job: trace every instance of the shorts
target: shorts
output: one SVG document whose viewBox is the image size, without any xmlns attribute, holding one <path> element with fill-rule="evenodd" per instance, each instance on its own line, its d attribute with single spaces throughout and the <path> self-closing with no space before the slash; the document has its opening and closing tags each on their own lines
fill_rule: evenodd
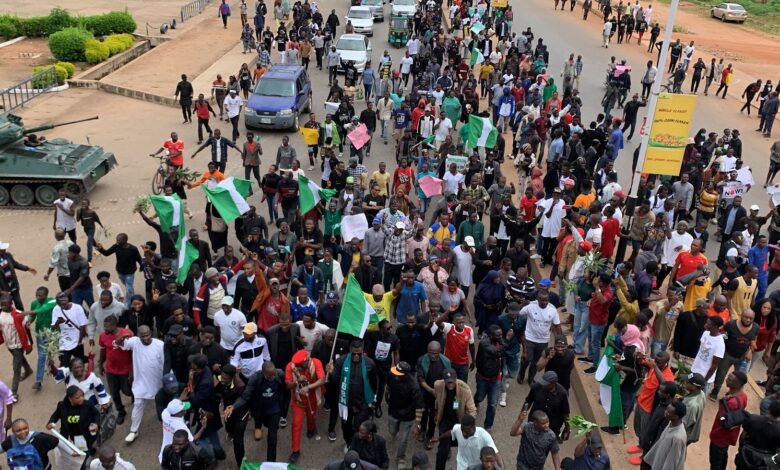
<svg viewBox="0 0 780 470">
<path fill-rule="evenodd" d="M 769 171 L 772 172 L 776 172 L 780 171 L 780 162 L 777 162 L 770 160 L 769 165 Z"/>
<path fill-rule="evenodd" d="M 513 378 L 517 377 L 520 367 L 519 352 L 514 354 L 504 354 L 504 373 L 505 377 L 509 378 Z"/>
<path fill-rule="evenodd" d="M 307 145 L 308 151 L 308 155 L 314 157 L 318 156 L 317 155 L 318 147 L 317 145 L 309 145 L 308 147 Z"/>
</svg>

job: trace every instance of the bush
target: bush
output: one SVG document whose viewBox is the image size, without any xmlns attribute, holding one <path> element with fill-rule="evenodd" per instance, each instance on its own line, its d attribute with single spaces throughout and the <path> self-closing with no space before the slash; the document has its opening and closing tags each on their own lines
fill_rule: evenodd
<svg viewBox="0 0 780 470">
<path fill-rule="evenodd" d="M 135 39 L 133 35 L 131 34 L 125 33 L 121 33 L 123 34 L 117 34 L 110 36 L 116 38 L 120 41 L 125 45 L 125 49 L 129 49 L 130 48 L 134 45 Z"/>
<path fill-rule="evenodd" d="M 21 22 L 21 27 L 19 33 L 21 35 L 29 37 L 42 37 L 48 35 L 48 26 L 49 24 L 48 17 L 39 16 L 27 18 Z"/>
<path fill-rule="evenodd" d="M 96 39 L 89 39 L 85 45 L 85 55 L 86 61 L 90 64 L 97 64 L 107 59 L 110 55 L 110 49 L 108 45 Z"/>
<path fill-rule="evenodd" d="M 55 33 L 50 36 L 48 42 L 50 51 L 57 60 L 64 61 L 83 61 L 85 57 L 85 45 L 88 40 L 92 39 L 92 34 L 88 31 L 80 28 L 72 27 Z"/>
<path fill-rule="evenodd" d="M 7 15 L 2 15 L 0 18 L 0 36 L 7 39 L 11 39 L 17 37 L 21 35 L 20 31 L 21 23 L 20 19 L 18 17 Z"/>
<path fill-rule="evenodd" d="M 68 70 L 59 63 L 54 65 L 56 80 L 58 85 L 63 85 L 68 77 Z M 48 73 L 34 79 L 32 83 L 34 88 L 46 88 L 50 83 Z M 37 66 L 32 69 L 32 74 L 34 75 L 45 70 L 50 68 L 51 66 L 45 65 L 47 66 Z M 70 64 L 72 68 L 72 64 Z"/>
<path fill-rule="evenodd" d="M 95 36 L 106 36 L 113 33 L 130 33 L 134 32 L 137 26 L 136 22 L 129 13 L 116 11 L 101 15 L 86 17 L 83 22 L 85 28 L 94 33 Z"/>
<path fill-rule="evenodd" d="M 49 36 L 68 27 L 74 27 L 78 25 L 77 19 L 71 16 L 68 11 L 61 8 L 53 8 L 47 18 L 46 31 L 46 35 Z"/>
<path fill-rule="evenodd" d="M 72 78 L 75 72 L 75 67 L 72 63 L 68 62 L 58 62 L 55 65 L 58 67 L 60 67 L 64 68 L 67 72 L 67 78 Z"/>
<path fill-rule="evenodd" d="M 132 35 L 126 34 L 117 34 L 106 37 L 103 41 L 109 48 L 111 56 L 123 52 L 132 47 L 134 40 Z"/>
</svg>

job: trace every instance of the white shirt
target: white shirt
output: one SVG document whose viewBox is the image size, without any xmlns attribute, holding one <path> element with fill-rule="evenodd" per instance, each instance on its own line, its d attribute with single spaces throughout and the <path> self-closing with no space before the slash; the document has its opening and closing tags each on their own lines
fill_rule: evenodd
<svg viewBox="0 0 780 470">
<path fill-rule="evenodd" d="M 502 57 L 502 55 L 499 51 L 495 50 L 490 53 L 489 58 L 490 62 L 494 65 L 498 65 Z"/>
<path fill-rule="evenodd" d="M 406 45 L 408 49 L 409 54 L 412 56 L 416 55 L 418 53 L 420 41 L 417 39 L 410 39 L 407 43 Z"/>
<path fill-rule="evenodd" d="M 59 199 L 55 201 L 56 207 L 56 226 L 66 231 L 74 230 L 76 227 L 76 220 L 75 215 L 68 215 L 61 207 L 67 210 L 71 210 L 74 203 L 72 200 L 66 197 L 64 201 Z"/>
<path fill-rule="evenodd" d="M 753 176 L 752 171 L 749 167 L 744 166 L 737 170 L 737 180 L 747 186 L 747 184 L 751 186 L 755 184 Z"/>
<path fill-rule="evenodd" d="M 321 338 L 328 329 L 328 327 L 322 323 L 316 322 L 312 329 L 308 329 L 303 325 L 303 321 L 301 320 L 295 323 L 299 326 L 299 334 L 306 342 L 304 349 L 308 352 L 310 352 L 314 344 L 317 340 Z"/>
<path fill-rule="evenodd" d="M 588 230 L 585 237 L 585 240 L 593 244 L 601 244 L 603 228 L 600 224 L 597 228 L 590 227 Z"/>
<path fill-rule="evenodd" d="M 733 156 L 730 156 L 727 154 L 720 156 L 720 172 L 729 172 L 735 169 L 736 165 L 737 157 Z"/>
<path fill-rule="evenodd" d="M 437 106 L 441 106 L 443 102 L 443 99 L 445 94 L 444 90 L 435 90 L 431 92 L 431 93 L 435 100 L 435 102 Z"/>
<path fill-rule="evenodd" d="M 102 287 L 99 283 L 95 287 L 95 298 L 98 299 L 103 291 L 106 290 L 110 291 L 114 299 L 120 302 L 124 302 L 124 296 L 123 292 L 121 288 L 117 283 L 111 282 L 110 287 L 106 289 Z"/>
<path fill-rule="evenodd" d="M 185 430 L 187 433 L 190 441 L 192 441 L 193 437 L 183 417 L 181 416 L 171 416 L 167 409 L 164 409 L 161 414 L 162 426 L 162 443 L 158 457 L 160 464 L 162 461 L 163 451 L 167 445 L 172 444 L 174 433 L 179 430 Z"/>
<path fill-rule="evenodd" d="M 691 45 L 689 45 L 685 47 L 684 52 L 684 60 L 690 61 L 693 53 L 695 49 L 695 47 Z"/>
<path fill-rule="evenodd" d="M 232 350 L 237 342 L 243 337 L 242 331 L 243 327 L 247 324 L 246 317 L 242 312 L 234 308 L 227 316 L 223 310 L 219 310 L 214 317 L 214 326 L 220 329 L 220 345 L 227 350 Z"/>
<path fill-rule="evenodd" d="M 680 251 L 688 251 L 693 240 L 693 236 L 686 232 L 679 234 L 676 230 L 672 230 L 671 238 L 666 238 L 664 242 L 661 263 L 672 267 Z"/>
<path fill-rule="evenodd" d="M 612 24 L 610 20 L 609 22 L 605 22 L 603 28 L 603 35 L 605 36 L 609 36 L 611 32 L 612 28 Z"/>
<path fill-rule="evenodd" d="M 65 321 L 59 325 L 60 330 L 59 351 L 69 351 L 75 349 L 80 343 L 80 328 L 87 326 L 87 316 L 82 306 L 71 302 L 71 308 L 63 310 L 59 305 L 55 307 L 52 312 L 52 326 L 56 325 L 58 320 L 61 318 Z"/>
<path fill-rule="evenodd" d="M 563 208 L 565 204 L 563 200 L 559 199 L 557 204 L 553 207 L 554 197 L 537 202 L 537 207 L 541 209 L 543 223 L 542 236 L 548 238 L 557 237 L 561 228 L 561 221 L 565 216 L 566 212 Z M 553 209 L 550 218 L 548 218 L 544 215 L 550 210 L 551 206 Z"/>
<path fill-rule="evenodd" d="M 472 255 L 471 251 L 465 252 L 463 250 L 462 245 L 458 245 L 451 251 L 454 253 L 456 260 L 455 272 L 454 273 L 461 286 L 468 287 L 472 285 Z"/>
<path fill-rule="evenodd" d="M 490 434 L 483 427 L 475 427 L 475 431 L 473 435 L 466 439 L 462 432 L 460 424 L 456 424 L 451 431 L 452 437 L 458 442 L 457 451 L 457 459 L 456 457 L 457 470 L 465 470 L 471 466 L 480 464 L 480 453 L 482 448 L 487 446 L 493 448 L 497 454 L 498 450 Z"/>
<path fill-rule="evenodd" d="M 712 365 L 714 356 L 723 359 L 725 352 L 725 342 L 722 334 L 714 337 L 706 330 L 702 335 L 698 352 L 694 360 L 691 371 L 695 373 L 699 373 L 706 377 L 707 373 Z M 707 383 L 713 383 L 715 379 L 716 374 L 713 373 Z"/>
<path fill-rule="evenodd" d="M 115 462 L 113 470 L 136 470 L 136 467 L 131 463 L 121 458 L 118 452 L 115 455 Z M 89 470 L 105 470 L 105 467 L 101 464 L 100 460 L 96 458 L 90 463 Z"/>
<path fill-rule="evenodd" d="M 233 97 L 229 95 L 224 99 L 224 105 L 226 109 L 229 118 L 235 117 L 239 115 L 241 106 L 243 105 L 243 101 L 239 96 Z"/>
<path fill-rule="evenodd" d="M 544 310 L 539 306 L 538 301 L 533 301 L 520 311 L 520 315 L 525 315 L 527 320 L 525 336 L 527 341 L 531 341 L 535 343 L 548 343 L 550 338 L 550 330 L 552 325 L 560 325 L 560 319 L 557 311 L 553 305 L 548 303 Z"/>
<path fill-rule="evenodd" d="M 414 61 L 415 60 L 411 57 L 404 57 L 399 61 L 401 70 L 402 75 L 403 74 L 409 74 L 411 70 L 411 67 Z"/>
<path fill-rule="evenodd" d="M 449 170 L 444 175 L 443 179 L 445 182 L 445 191 L 448 191 L 457 194 L 459 189 L 460 184 L 464 181 L 465 177 L 462 173 L 458 172 L 456 174 L 452 174 Z"/>
<path fill-rule="evenodd" d="M 138 337 L 132 337 L 125 340 L 122 350 L 133 351 L 132 358 L 133 374 L 132 391 L 135 398 L 153 400 L 156 394 L 162 386 L 162 382 L 164 358 L 164 344 L 160 339 L 152 338 L 150 345 L 144 345 Z"/>
<path fill-rule="evenodd" d="M 437 125 L 438 123 L 438 128 L 436 129 L 435 134 L 436 135 L 435 140 L 442 142 L 444 141 L 451 131 L 453 126 L 451 120 L 445 117 L 444 120 L 439 119 L 435 121 Z"/>
</svg>

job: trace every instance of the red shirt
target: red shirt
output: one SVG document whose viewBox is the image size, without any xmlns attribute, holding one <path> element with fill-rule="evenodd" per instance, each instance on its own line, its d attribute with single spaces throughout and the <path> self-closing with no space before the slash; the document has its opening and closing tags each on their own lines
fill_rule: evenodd
<svg viewBox="0 0 780 470">
<path fill-rule="evenodd" d="M 516 103 L 521 103 L 525 102 L 524 97 L 525 93 L 525 89 L 521 86 L 514 86 L 511 91 Z"/>
<path fill-rule="evenodd" d="M 718 401 L 718 410 L 709 437 L 712 444 L 722 448 L 730 446 L 734 446 L 737 442 L 741 427 L 737 426 L 729 430 L 725 429 L 721 423 L 721 417 L 727 413 L 722 401 Z M 747 400 L 747 395 L 744 391 L 740 391 L 735 395 L 725 400 L 729 411 L 733 411 L 746 408 Z"/>
<path fill-rule="evenodd" d="M 324 369 L 320 360 L 310 356 L 310 360 L 314 366 L 314 377 L 311 373 L 310 368 L 305 369 L 301 374 L 309 384 L 313 383 L 325 376 Z M 287 384 L 291 384 L 295 382 L 292 371 L 292 368 L 296 366 L 291 362 L 287 364 L 285 371 L 285 381 Z M 316 389 L 310 389 L 307 397 L 310 402 L 315 403 L 317 402 Z M 291 389 L 292 403 L 297 404 L 295 392 L 295 388 Z"/>
<path fill-rule="evenodd" d="M 106 372 L 116 375 L 128 375 L 132 370 L 132 352 L 124 350 L 114 345 L 114 341 L 121 335 L 127 335 L 132 337 L 132 332 L 124 328 L 118 328 L 113 336 L 104 331 L 100 333 L 98 342 L 100 348 L 105 350 L 105 359 L 104 368 Z"/>
<path fill-rule="evenodd" d="M 620 225 L 617 219 L 612 218 L 601 221 L 602 231 L 600 250 L 601 257 L 606 258 L 610 258 L 613 254 L 616 243 L 616 238 L 620 229 Z"/>
<path fill-rule="evenodd" d="M 446 335 L 446 341 L 444 355 L 450 360 L 453 365 L 465 365 L 469 364 L 469 358 L 468 353 L 469 349 L 469 345 L 472 340 L 473 335 L 471 327 L 465 326 L 462 332 L 457 332 L 455 326 L 452 325 Z"/>
<path fill-rule="evenodd" d="M 607 302 L 600 303 L 596 296 L 595 291 L 592 295 L 592 298 L 589 307 L 589 322 L 594 325 L 600 326 L 608 324 L 609 308 L 612 302 L 614 295 L 610 287 L 599 289 Z"/>
<path fill-rule="evenodd" d="M 536 204 L 539 200 L 534 196 L 529 199 L 524 195 L 521 199 L 520 203 L 520 207 L 523 211 L 523 217 L 525 222 L 529 221 L 533 219 L 536 213 Z"/>
<path fill-rule="evenodd" d="M 199 119 L 208 120 L 209 116 L 210 104 L 204 100 L 201 104 L 199 101 L 194 101 L 193 105 L 196 111 L 196 115 Z M 181 141 L 176 141 L 179 142 Z"/>
<path fill-rule="evenodd" d="M 655 394 L 660 385 L 655 373 L 651 370 L 647 375 L 647 377 L 641 389 L 637 398 L 637 402 L 642 409 L 648 413 L 651 413 Z M 674 374 L 669 367 L 667 367 L 661 371 L 665 381 L 674 381 Z"/>
<path fill-rule="evenodd" d="M 688 251 L 682 251 L 676 256 L 675 265 L 679 266 L 675 280 L 677 280 L 684 276 L 693 272 L 697 269 L 700 264 L 708 265 L 708 261 L 706 257 L 700 253 L 697 255 L 693 255 Z"/>
<path fill-rule="evenodd" d="M 418 129 L 419 123 L 421 119 L 425 114 L 425 107 L 421 108 L 418 106 L 412 111 L 411 116 L 411 128 L 415 130 Z"/>
<path fill-rule="evenodd" d="M 162 145 L 169 153 L 169 159 L 171 163 L 176 166 L 183 166 L 184 162 L 183 152 L 184 148 L 184 143 L 180 138 L 175 142 L 169 139 Z"/>
<path fill-rule="evenodd" d="M 400 186 L 405 188 L 407 194 L 411 193 L 411 183 L 414 178 L 414 173 L 413 169 L 409 165 L 405 168 L 398 167 L 394 172 L 393 181 L 393 189 L 397 188 Z"/>
</svg>

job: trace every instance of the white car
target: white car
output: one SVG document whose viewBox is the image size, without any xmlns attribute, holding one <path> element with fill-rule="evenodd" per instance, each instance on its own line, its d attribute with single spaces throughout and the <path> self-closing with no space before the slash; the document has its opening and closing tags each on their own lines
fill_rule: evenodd
<svg viewBox="0 0 780 470">
<path fill-rule="evenodd" d="M 370 7 L 366 6 L 352 6 L 349 10 L 345 18 L 347 21 L 351 22 L 355 33 L 371 36 L 373 35 L 373 27 L 374 19 Z"/>
<path fill-rule="evenodd" d="M 744 23 L 748 17 L 747 12 L 741 5 L 734 3 L 722 3 L 711 7 L 710 13 L 712 18 L 718 18 L 722 21 L 734 21 L 740 23 Z"/>
<path fill-rule="evenodd" d="M 417 7 L 415 0 L 394 0 L 392 8 L 392 16 L 406 16 L 410 17 L 414 16 Z"/>
<path fill-rule="evenodd" d="M 339 53 L 342 63 L 353 61 L 358 73 L 362 73 L 365 67 L 366 62 L 371 59 L 371 53 L 372 49 L 370 40 L 365 36 L 361 34 L 342 34 L 335 43 L 337 52 Z M 337 70 L 342 71 L 343 69 L 340 65 Z"/>
<path fill-rule="evenodd" d="M 371 11 L 375 21 L 382 22 L 384 21 L 384 0 L 362 0 L 360 5 L 369 7 Z"/>
</svg>

